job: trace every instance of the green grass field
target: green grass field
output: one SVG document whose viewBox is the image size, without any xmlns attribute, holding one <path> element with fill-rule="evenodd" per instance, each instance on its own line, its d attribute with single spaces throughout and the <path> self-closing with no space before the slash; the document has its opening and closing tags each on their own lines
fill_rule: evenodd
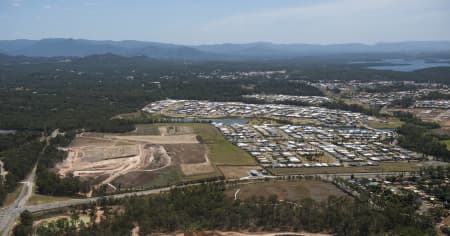
<svg viewBox="0 0 450 236">
<path fill-rule="evenodd" d="M 370 106 L 366 104 L 360 103 L 359 101 L 347 98 L 342 98 L 341 100 L 348 105 L 350 105 L 354 104 L 363 106 L 365 108 L 370 108 Z"/>
<path fill-rule="evenodd" d="M 445 144 L 447 145 L 447 148 L 450 152 L 450 140 L 445 140 L 441 142 Z"/>
<path fill-rule="evenodd" d="M 216 165 L 253 165 L 257 162 L 246 152 L 234 145 L 227 141 L 222 135 L 215 127 L 210 124 L 204 123 L 159 123 L 157 124 L 152 124 L 138 125 L 137 128 L 145 129 L 148 132 L 152 132 L 156 133 L 159 126 L 185 126 L 192 127 L 195 134 L 200 136 L 208 148 L 208 156 L 212 162 Z"/>
<path fill-rule="evenodd" d="M 191 124 L 196 134 L 202 137 L 203 141 L 207 145 L 208 149 L 208 156 L 212 162 L 216 165 L 252 165 L 256 164 L 255 160 L 246 152 L 234 145 L 227 141 L 222 135 L 216 128 L 209 124 Z"/>
<path fill-rule="evenodd" d="M 371 120 L 367 122 L 368 123 L 366 124 L 372 128 L 379 129 L 387 128 L 385 129 L 394 128 L 398 128 L 402 126 L 404 122 L 400 121 L 398 118 L 391 118 L 387 119 Z"/>
<path fill-rule="evenodd" d="M 55 202 L 69 200 L 73 198 L 65 197 L 57 197 L 44 195 L 38 194 L 33 194 L 29 199 L 27 203 L 27 205 L 36 205 L 50 203 Z"/>
<path fill-rule="evenodd" d="M 390 162 L 388 163 L 382 163 L 378 166 L 349 167 L 325 167 L 303 168 L 275 168 L 269 169 L 273 174 L 278 175 L 301 174 L 325 174 L 348 173 L 361 173 L 384 172 L 411 171 L 415 171 L 420 169 L 420 167 L 417 163 L 413 162 Z"/>
</svg>

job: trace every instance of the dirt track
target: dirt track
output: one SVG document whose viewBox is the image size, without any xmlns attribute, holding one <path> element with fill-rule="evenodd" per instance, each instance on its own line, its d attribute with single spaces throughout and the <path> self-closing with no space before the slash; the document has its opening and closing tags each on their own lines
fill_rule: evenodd
<svg viewBox="0 0 450 236">
<path fill-rule="evenodd" d="M 197 140 L 195 135 L 191 134 L 185 134 L 187 135 L 183 135 L 161 136 L 150 135 L 142 136 L 111 136 L 113 139 L 138 142 L 143 142 L 155 144 L 179 144 L 194 143 L 198 143 L 198 140 Z"/>
<path fill-rule="evenodd" d="M 151 172 L 158 173 L 162 170 L 170 166 L 179 166 L 184 175 L 193 175 L 214 172 L 215 170 L 211 165 L 206 155 L 206 149 L 204 145 L 198 143 L 196 135 L 192 134 L 192 130 L 185 127 L 168 128 L 166 127 L 160 127 L 161 133 L 167 136 L 151 135 L 122 135 L 95 133 L 83 133 L 77 136 L 68 149 L 68 157 L 61 163 L 56 166 L 58 173 L 63 176 L 71 175 L 78 176 L 86 180 L 90 180 L 98 186 L 106 184 L 110 184 L 119 177 L 132 173 L 140 175 L 139 172 L 148 173 L 152 176 Z M 116 188 L 112 184 L 111 188 Z"/>
</svg>

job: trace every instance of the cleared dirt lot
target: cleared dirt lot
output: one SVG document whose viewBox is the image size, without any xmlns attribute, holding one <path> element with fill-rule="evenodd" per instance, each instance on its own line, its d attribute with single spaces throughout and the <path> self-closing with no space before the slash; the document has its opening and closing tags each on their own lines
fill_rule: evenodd
<svg viewBox="0 0 450 236">
<path fill-rule="evenodd" d="M 274 233 L 268 232 L 247 232 L 225 231 L 196 231 L 194 232 L 188 232 L 172 234 L 159 234 L 157 235 L 164 236 L 217 236 L 279 236 L 283 235 L 296 236 L 331 236 L 331 234 L 314 233 L 300 232 L 272 232 Z"/>
<path fill-rule="evenodd" d="M 254 196 L 259 197 L 268 197 L 273 195 L 277 196 L 277 200 L 290 200 L 294 201 L 306 198 L 311 198 L 318 201 L 322 201 L 327 200 L 329 196 L 348 196 L 334 185 L 326 182 L 314 180 L 305 180 L 301 181 L 275 181 L 242 185 L 232 189 L 227 189 L 226 192 L 227 196 L 234 198 L 237 189 L 240 189 L 237 195 L 239 199 L 247 199 Z"/>
<path fill-rule="evenodd" d="M 164 145 L 168 153 L 175 161 L 180 163 L 180 168 L 184 175 L 189 176 L 210 173 L 217 171 L 211 164 L 209 159 L 207 155 L 207 150 L 205 145 L 201 144 L 181 144 L 177 145 Z"/>
<path fill-rule="evenodd" d="M 450 135 L 450 110 L 442 109 L 430 109 L 418 108 L 415 108 L 411 109 L 389 109 L 388 111 L 392 112 L 397 111 L 409 112 L 415 114 L 417 117 L 426 121 L 434 122 L 438 123 L 441 127 L 440 129 L 436 130 L 438 132 Z"/>
<path fill-rule="evenodd" d="M 192 127 L 186 126 L 168 125 L 166 126 L 160 126 L 158 127 L 159 133 L 163 136 L 181 135 L 188 134 L 194 134 L 194 131 Z"/>
<path fill-rule="evenodd" d="M 143 142 L 155 144 L 170 144 L 191 143 L 198 143 L 198 140 L 196 139 L 196 135 L 192 134 L 186 134 L 188 135 L 184 135 L 162 136 L 151 135 L 133 136 L 106 136 L 106 138 L 118 139 L 119 140 L 135 142 Z"/>
<path fill-rule="evenodd" d="M 262 167 L 255 165 L 251 165 L 253 166 L 218 166 L 219 170 L 221 171 L 225 178 L 230 179 L 234 179 L 249 176 L 249 171 L 252 170 L 260 170 L 261 168 Z"/>
<path fill-rule="evenodd" d="M 179 181 L 185 177 L 189 179 L 193 176 L 209 174 L 216 176 L 218 172 L 209 160 L 207 145 L 199 143 L 192 128 L 188 126 L 183 126 L 153 125 L 137 126 L 135 131 L 125 134 L 91 133 L 83 133 L 77 136 L 68 149 L 68 157 L 56 167 L 59 174 L 63 176 L 72 174 L 86 180 L 90 180 L 97 186 L 106 184 L 118 185 L 127 187 L 157 185 L 161 185 L 165 182 Z M 159 133 L 162 135 L 137 135 L 143 133 Z"/>
</svg>

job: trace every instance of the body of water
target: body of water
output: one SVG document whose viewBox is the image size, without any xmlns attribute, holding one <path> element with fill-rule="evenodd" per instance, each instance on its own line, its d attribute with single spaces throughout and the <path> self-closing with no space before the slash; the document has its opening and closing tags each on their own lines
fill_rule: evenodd
<svg viewBox="0 0 450 236">
<path fill-rule="evenodd" d="M 14 134 L 17 132 L 14 130 L 4 130 L 0 129 L 0 135 Z"/>
<path fill-rule="evenodd" d="M 450 63 L 446 62 L 427 62 L 424 60 L 414 60 L 394 59 L 386 59 L 381 61 L 381 63 L 389 63 L 393 65 L 391 65 L 370 66 L 366 68 L 377 70 L 389 70 L 396 71 L 409 72 L 427 68 L 436 67 L 450 67 Z"/>
</svg>

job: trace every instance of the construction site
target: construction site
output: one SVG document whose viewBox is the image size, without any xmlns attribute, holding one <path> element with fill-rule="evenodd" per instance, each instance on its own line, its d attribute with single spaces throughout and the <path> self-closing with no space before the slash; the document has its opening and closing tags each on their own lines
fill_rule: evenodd
<svg viewBox="0 0 450 236">
<path fill-rule="evenodd" d="M 136 130 L 126 134 L 92 133 L 87 132 L 79 134 L 77 136 L 66 150 L 68 153 L 67 158 L 56 166 L 57 172 L 62 176 L 72 175 L 91 182 L 94 188 L 105 185 L 112 189 L 156 186 L 167 184 L 159 181 L 176 182 L 185 179 L 193 179 L 207 175 L 218 175 L 216 168 L 212 165 L 208 157 L 208 151 L 206 146 L 200 143 L 193 129 L 188 126 L 167 126 L 137 126 Z"/>
</svg>

